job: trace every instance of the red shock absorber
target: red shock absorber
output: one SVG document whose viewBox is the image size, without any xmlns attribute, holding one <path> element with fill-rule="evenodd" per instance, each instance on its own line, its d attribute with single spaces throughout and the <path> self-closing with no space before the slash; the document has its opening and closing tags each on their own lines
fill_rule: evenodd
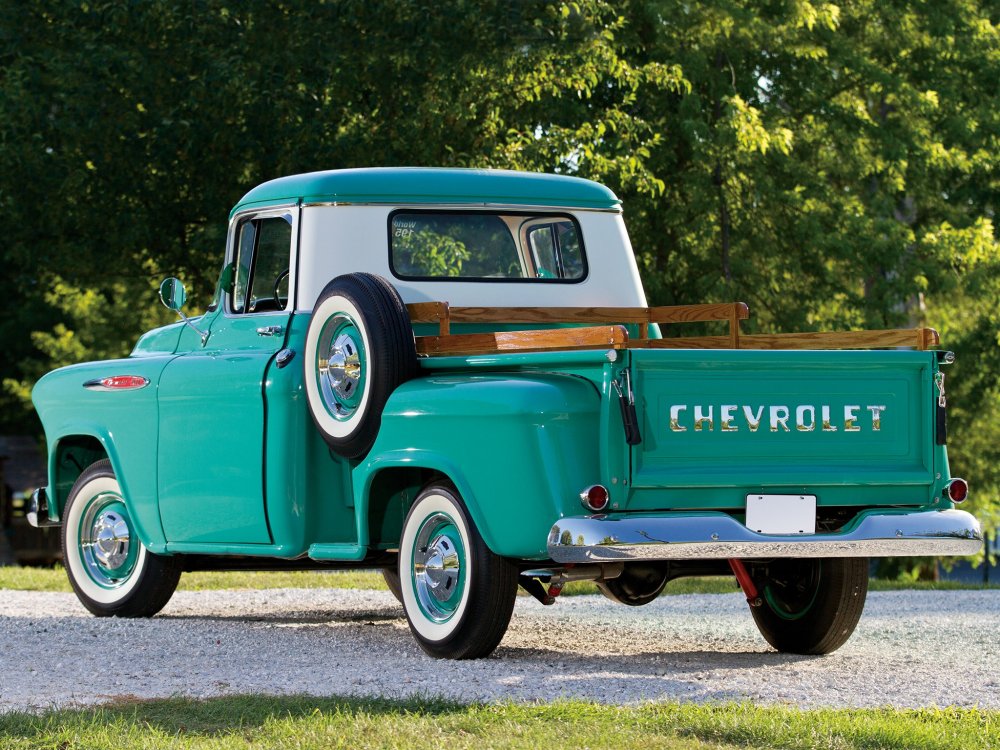
<svg viewBox="0 0 1000 750">
<path fill-rule="evenodd" d="M 738 559 L 729 559 L 728 561 L 731 569 L 745 595 L 749 606 L 754 607 L 758 607 L 762 605 L 762 600 L 757 588 L 752 580 L 750 575 L 742 561 Z"/>
</svg>

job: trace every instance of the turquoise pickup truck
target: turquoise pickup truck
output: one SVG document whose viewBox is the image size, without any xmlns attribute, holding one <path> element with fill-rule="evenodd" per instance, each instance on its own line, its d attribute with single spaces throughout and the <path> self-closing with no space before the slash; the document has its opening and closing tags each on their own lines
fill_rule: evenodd
<svg viewBox="0 0 1000 750">
<path fill-rule="evenodd" d="M 423 650 L 437 658 L 477 658 L 492 653 L 508 628 L 518 588 L 551 605 L 569 580 L 591 580 L 613 601 L 634 606 L 653 601 L 671 580 L 685 576 L 734 575 L 764 638 L 778 651 L 809 654 L 833 652 L 851 636 L 864 606 L 870 556 L 969 555 L 982 548 L 978 522 L 954 506 L 966 499 L 968 484 L 948 471 L 943 368 L 952 360 L 931 329 L 766 335 L 744 333 L 745 304 L 648 307 L 616 195 L 599 184 L 571 177 L 498 171 L 360 168 L 298 175 L 263 183 L 245 196 L 231 212 L 225 258 L 213 300 L 202 315 L 184 314 L 185 287 L 173 277 L 161 285 L 161 299 L 183 319 L 143 335 L 128 358 L 63 367 L 42 377 L 32 394 L 48 443 L 48 484 L 33 495 L 28 514 L 35 526 L 61 525 L 66 570 L 81 603 L 97 616 L 150 617 L 168 602 L 183 570 L 381 568 Z"/>
</svg>

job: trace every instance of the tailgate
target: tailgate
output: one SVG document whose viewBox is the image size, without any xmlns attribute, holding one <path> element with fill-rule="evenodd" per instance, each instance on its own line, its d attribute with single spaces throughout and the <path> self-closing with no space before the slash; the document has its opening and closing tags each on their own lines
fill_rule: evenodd
<svg viewBox="0 0 1000 750">
<path fill-rule="evenodd" d="M 742 508 L 748 492 L 815 493 L 819 505 L 920 505 L 932 502 L 934 485 L 933 378 L 937 363 L 934 351 L 849 351 L 635 350 L 631 352 L 632 375 L 643 440 L 631 449 L 632 489 L 628 510 L 695 508 Z"/>
</svg>

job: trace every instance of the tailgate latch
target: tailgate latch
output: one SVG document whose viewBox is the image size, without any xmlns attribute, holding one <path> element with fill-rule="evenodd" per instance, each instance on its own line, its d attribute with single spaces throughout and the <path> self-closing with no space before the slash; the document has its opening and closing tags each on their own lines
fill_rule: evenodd
<svg viewBox="0 0 1000 750">
<path fill-rule="evenodd" d="M 612 381 L 612 386 L 618 395 L 626 443 L 630 446 L 634 446 L 640 444 L 642 440 L 638 425 L 638 421 L 631 381 L 630 370 L 627 368 L 622 370 L 620 376 Z"/>
<path fill-rule="evenodd" d="M 938 371 L 934 377 L 934 383 L 938 393 L 937 399 L 936 420 L 936 443 L 939 445 L 947 445 L 947 415 L 946 408 L 947 402 L 944 382 L 946 375 L 942 372 Z"/>
<path fill-rule="evenodd" d="M 946 395 L 944 383 L 945 379 L 945 373 L 941 372 L 937 372 L 935 375 L 935 385 L 938 391 L 938 407 L 946 407 Z"/>
</svg>

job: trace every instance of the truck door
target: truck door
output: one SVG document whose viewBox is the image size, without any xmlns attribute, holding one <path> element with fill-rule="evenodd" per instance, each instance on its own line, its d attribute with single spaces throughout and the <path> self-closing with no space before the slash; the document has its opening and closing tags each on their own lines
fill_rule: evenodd
<svg viewBox="0 0 1000 750">
<path fill-rule="evenodd" d="M 235 282 L 213 314 L 202 319 L 202 325 L 209 327 L 209 337 L 204 347 L 198 342 L 167 365 L 159 382 L 159 407 L 158 486 L 160 514 L 167 543 L 268 544 L 272 541 L 265 510 L 264 477 L 266 408 L 263 385 L 268 366 L 284 341 L 292 309 L 289 278 L 297 211 L 287 208 L 247 214 L 233 226 L 228 257 L 235 265 Z"/>
</svg>

